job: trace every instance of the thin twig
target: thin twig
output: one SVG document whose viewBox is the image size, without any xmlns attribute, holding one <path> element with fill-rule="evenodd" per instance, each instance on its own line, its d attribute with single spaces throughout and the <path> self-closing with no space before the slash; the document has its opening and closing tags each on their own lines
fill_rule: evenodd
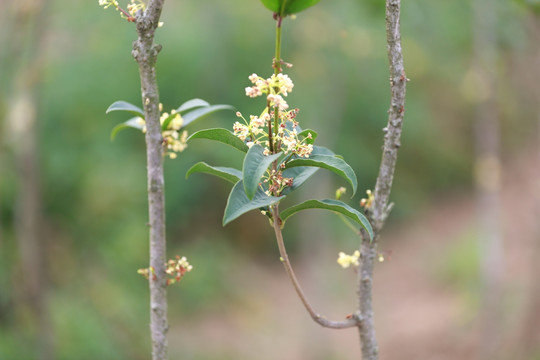
<svg viewBox="0 0 540 360">
<path fill-rule="evenodd" d="M 306 297 L 297 279 L 290 263 L 284 242 L 280 225 L 282 220 L 279 217 L 279 209 L 277 204 L 272 206 L 273 225 L 278 246 L 282 262 L 289 277 L 302 303 L 314 321 L 324 327 L 335 329 L 344 329 L 359 326 L 361 319 L 359 314 L 353 314 L 347 320 L 337 321 L 330 320 L 316 312 Z"/>
</svg>

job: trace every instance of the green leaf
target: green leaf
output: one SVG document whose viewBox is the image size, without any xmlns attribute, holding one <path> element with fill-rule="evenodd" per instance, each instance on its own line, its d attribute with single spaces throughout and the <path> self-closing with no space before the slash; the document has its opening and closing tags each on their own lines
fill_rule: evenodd
<svg viewBox="0 0 540 360">
<path fill-rule="evenodd" d="M 205 107 L 210 106 L 210 104 L 204 100 L 196 98 L 192 99 L 185 102 L 177 109 L 175 110 L 179 113 L 182 113 L 195 108 L 200 107 Z"/>
<path fill-rule="evenodd" d="M 191 174 L 196 173 L 205 173 L 213 175 L 221 178 L 230 182 L 234 184 L 240 180 L 242 176 L 242 172 L 236 169 L 227 167 L 215 167 L 211 166 L 204 162 L 199 162 L 194 165 L 187 171 L 186 176 L 187 180 Z"/>
<path fill-rule="evenodd" d="M 367 231 L 372 240 L 374 235 L 371 225 L 365 216 L 357 210 L 338 200 L 328 199 L 323 199 L 321 200 L 309 200 L 284 210 L 280 214 L 282 221 L 282 227 L 283 227 L 287 219 L 294 214 L 302 210 L 311 209 L 323 209 L 328 210 L 342 214 L 361 226 Z"/>
<path fill-rule="evenodd" d="M 264 6 L 273 12 L 278 13 L 284 16 L 300 12 L 318 3 L 321 0 L 261 0 Z"/>
<path fill-rule="evenodd" d="M 300 166 L 298 167 L 291 168 L 283 170 L 283 177 L 289 178 L 293 178 L 293 186 L 286 189 L 286 193 L 293 191 L 299 187 L 314 174 L 320 169 L 316 167 L 304 166 Z M 334 154 L 330 149 L 320 146 L 314 146 L 311 156 L 318 155 L 332 155 Z"/>
<path fill-rule="evenodd" d="M 229 196 L 223 219 L 223 224 L 224 226 L 233 220 L 245 213 L 252 210 L 264 207 L 269 206 L 281 200 L 284 196 L 280 197 L 267 196 L 262 189 L 258 188 L 253 199 L 250 200 L 247 196 L 244 190 L 244 186 L 242 180 L 241 180 L 235 184 Z"/>
<path fill-rule="evenodd" d="M 177 112 L 186 111 L 199 107 L 195 110 L 181 116 L 183 120 L 182 128 L 186 127 L 189 124 L 219 110 L 234 110 L 234 107 L 227 105 L 214 105 L 210 106 L 206 101 L 199 99 L 194 99 L 185 103 L 177 109 Z M 172 120 L 176 115 L 175 113 L 171 113 L 164 121 L 161 126 L 163 131 L 166 130 Z"/>
<path fill-rule="evenodd" d="M 212 106 L 202 107 L 182 115 L 183 120 L 183 127 L 185 127 L 191 123 L 217 111 L 222 110 L 234 110 L 235 108 L 229 105 L 210 105 Z"/>
<path fill-rule="evenodd" d="M 297 13 L 317 4 L 320 0 L 289 0 L 287 1 L 285 10 L 282 14 L 287 15 Z"/>
<path fill-rule="evenodd" d="M 318 133 L 313 130 L 309 129 L 306 129 L 302 131 L 297 135 L 305 137 L 306 139 L 306 143 L 309 144 L 314 144 L 314 142 L 318 135 Z M 308 138 L 309 134 L 311 134 L 311 139 Z"/>
<path fill-rule="evenodd" d="M 142 131 L 143 127 L 143 125 L 139 123 L 140 117 L 135 117 L 114 127 L 111 132 L 111 140 L 114 140 L 118 132 L 124 129 L 129 128 L 134 128 L 139 130 Z"/>
<path fill-rule="evenodd" d="M 279 13 L 280 8 L 282 0 L 261 0 L 264 6 L 275 13 Z"/>
<path fill-rule="evenodd" d="M 285 178 L 293 178 L 293 183 L 292 187 L 285 189 L 287 194 L 288 193 L 295 190 L 298 188 L 313 175 L 319 170 L 319 168 L 313 167 L 297 167 L 293 168 L 287 169 L 283 171 L 282 176 Z"/>
<path fill-rule="evenodd" d="M 270 165 L 282 155 L 281 153 L 265 156 L 263 153 L 264 149 L 261 145 L 253 144 L 247 153 L 243 163 L 243 179 L 245 192 L 249 199 L 253 198 L 258 187 L 259 187 L 259 183 L 262 177 Z"/>
<path fill-rule="evenodd" d="M 187 140 L 188 142 L 192 139 L 207 139 L 211 140 L 218 141 L 231 146 L 237 149 L 246 153 L 249 149 L 247 145 L 236 136 L 230 131 L 226 129 L 220 128 L 212 128 L 198 131 L 191 135 Z"/>
<path fill-rule="evenodd" d="M 353 191 L 351 198 L 355 194 L 357 187 L 357 179 L 353 169 L 342 159 L 334 156 L 328 155 L 312 155 L 308 158 L 300 158 L 292 160 L 286 164 L 286 168 L 291 168 L 299 166 L 311 166 L 323 168 L 327 169 L 346 179 L 352 187 Z"/>
<path fill-rule="evenodd" d="M 118 101 L 109 106 L 110 107 L 106 110 L 106 114 L 113 111 L 126 111 L 131 113 L 144 119 L 144 111 L 137 106 L 125 101 Z"/>
</svg>

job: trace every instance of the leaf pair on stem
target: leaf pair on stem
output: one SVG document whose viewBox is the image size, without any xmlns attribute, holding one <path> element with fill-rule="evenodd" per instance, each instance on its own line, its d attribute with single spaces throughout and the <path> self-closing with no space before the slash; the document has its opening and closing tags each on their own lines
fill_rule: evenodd
<svg viewBox="0 0 540 360">
<path fill-rule="evenodd" d="M 265 212 L 269 211 L 268 207 L 282 200 L 292 191 L 298 188 L 320 168 L 327 169 L 344 178 L 351 186 L 354 194 L 357 188 L 357 178 L 351 167 L 341 158 L 325 147 L 315 146 L 309 158 L 293 158 L 284 166 L 283 177 L 293 179 L 291 186 L 279 196 L 270 196 L 264 192 L 268 190 L 260 183 L 264 173 L 270 169 L 274 161 L 284 157 L 281 153 L 265 156 L 262 147 L 256 144 L 250 148 L 229 130 L 217 128 L 202 130 L 192 134 L 188 140 L 197 139 L 205 139 L 217 141 L 233 147 L 245 153 L 242 170 L 228 167 L 211 166 L 204 162 L 200 162 L 194 165 L 188 170 L 186 177 L 198 172 L 216 176 L 235 184 L 229 196 L 223 220 L 223 224 L 225 225 L 245 213 L 255 209 L 261 209 Z M 283 226 L 286 219 L 300 210 L 311 209 L 324 209 L 340 213 L 350 218 L 372 234 L 371 227 L 366 217 L 357 210 L 338 200 L 326 199 L 322 200 L 309 200 L 283 211 L 281 217 Z"/>
</svg>

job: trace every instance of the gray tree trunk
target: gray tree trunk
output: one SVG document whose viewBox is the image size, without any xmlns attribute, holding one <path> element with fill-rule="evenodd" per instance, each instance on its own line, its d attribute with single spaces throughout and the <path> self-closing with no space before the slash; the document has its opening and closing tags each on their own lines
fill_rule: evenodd
<svg viewBox="0 0 540 360">
<path fill-rule="evenodd" d="M 39 93 L 37 89 L 42 77 L 43 57 L 43 44 L 46 32 L 46 11 L 47 2 L 43 0 L 28 0 L 14 3 L 8 10 L 13 17 L 12 22 L 13 38 L 8 39 L 9 43 L 7 47 L 13 68 L 9 70 L 13 75 L 9 92 L 5 127 L 6 131 L 6 142 L 14 156 L 18 187 L 16 196 L 14 226 L 19 259 L 17 280 L 19 285 L 15 294 L 16 314 L 21 313 L 26 317 L 30 314 L 30 319 L 37 330 L 33 333 L 33 337 L 36 359 L 44 360 L 53 359 L 52 343 L 49 316 L 47 306 L 47 292 L 46 239 L 43 229 L 41 182 L 39 163 Z"/>
<path fill-rule="evenodd" d="M 525 318 L 519 333 L 519 341 L 516 343 L 514 351 L 519 354 L 524 359 L 532 359 L 540 353 L 540 335 L 538 331 L 538 320 L 540 317 L 540 282 L 537 278 L 540 273 L 540 263 L 538 260 L 540 256 L 540 220 L 536 224 L 533 243 L 531 243 L 530 260 L 530 278 L 532 279 L 530 293 L 524 314 Z M 535 70 L 533 74 L 537 80 L 540 76 L 540 47 L 537 45 L 540 40 L 540 14 L 531 15 L 530 23 L 532 30 L 532 42 L 537 44 L 536 55 L 534 64 Z M 540 85 L 535 81 L 536 86 L 534 94 L 537 100 L 538 107 L 537 114 L 537 139 L 536 170 L 536 179 L 540 179 Z M 540 219 L 540 184 L 538 181 L 534 190 L 535 208 L 536 219 Z"/>
<path fill-rule="evenodd" d="M 497 359 L 497 354 L 502 337 L 500 317 L 502 290 L 502 274 L 504 266 L 503 255 L 500 196 L 501 178 L 499 120 L 497 94 L 497 10 L 498 2 L 490 0 L 473 0 L 473 19 L 474 72 L 478 81 L 477 89 L 478 93 L 475 126 L 475 144 L 476 148 L 475 169 L 475 178 L 477 193 L 477 204 L 481 261 L 482 302 L 480 314 L 480 336 L 479 359 Z"/>
</svg>

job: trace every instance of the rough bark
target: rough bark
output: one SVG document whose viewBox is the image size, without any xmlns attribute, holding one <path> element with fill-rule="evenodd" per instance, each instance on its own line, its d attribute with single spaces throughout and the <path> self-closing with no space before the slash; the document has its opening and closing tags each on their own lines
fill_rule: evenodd
<svg viewBox="0 0 540 360">
<path fill-rule="evenodd" d="M 379 351 L 376 336 L 374 320 L 374 313 L 372 296 L 373 282 L 373 274 L 377 253 L 377 238 L 370 242 L 369 237 L 365 232 L 362 232 L 362 241 L 360 249 L 361 253 L 361 261 L 358 273 L 358 301 L 359 311 L 362 317 L 362 321 L 358 327 L 359 331 L 362 355 L 362 359 L 371 360 L 377 360 Z"/>
<path fill-rule="evenodd" d="M 359 332 L 362 351 L 362 360 L 378 360 L 378 345 L 376 339 L 374 323 L 374 314 L 372 297 L 373 271 L 377 255 L 377 245 L 379 236 L 391 207 L 389 200 L 393 179 L 402 130 L 402 126 L 405 109 L 405 99 L 407 78 L 405 74 L 401 44 L 400 21 L 400 0 L 386 0 L 386 9 L 387 52 L 389 63 L 391 94 L 390 107 L 388 111 L 388 122 L 383 131 L 385 132 L 382 158 L 374 192 L 374 201 L 368 213 L 375 235 L 371 242 L 366 232 L 362 232 L 361 261 L 358 278 L 359 310 L 362 319 L 359 328 Z"/>
<path fill-rule="evenodd" d="M 165 211 L 162 134 L 160 122 L 159 97 L 155 65 L 161 46 L 154 44 L 154 34 L 158 25 L 164 1 L 160 0 L 151 0 L 143 14 L 137 14 L 136 21 L 138 39 L 134 42 L 132 54 L 138 64 L 141 83 L 141 92 L 147 129 L 145 137 L 147 156 L 147 180 L 148 190 L 150 253 L 150 266 L 154 273 L 149 277 L 150 297 L 150 324 L 152 343 L 152 360 L 166 360 L 168 356 L 168 343 L 167 336 L 168 328 L 166 291 L 167 287 L 165 270 L 166 256 Z"/>
<path fill-rule="evenodd" d="M 500 172 L 498 102 L 496 97 L 497 85 L 497 72 L 496 68 L 497 58 L 497 41 L 496 37 L 497 27 L 496 10 L 498 2 L 489 0 L 474 0 L 473 5 L 473 22 L 474 70 L 480 82 L 486 89 L 483 95 L 479 97 L 476 110 L 475 131 L 475 145 L 476 149 L 475 168 L 475 177 L 477 197 L 477 204 L 481 261 L 482 303 L 480 314 L 480 338 L 479 359 L 496 359 L 502 338 L 500 319 L 500 313 L 502 290 L 503 257 L 502 242 L 500 191 Z"/>
</svg>

